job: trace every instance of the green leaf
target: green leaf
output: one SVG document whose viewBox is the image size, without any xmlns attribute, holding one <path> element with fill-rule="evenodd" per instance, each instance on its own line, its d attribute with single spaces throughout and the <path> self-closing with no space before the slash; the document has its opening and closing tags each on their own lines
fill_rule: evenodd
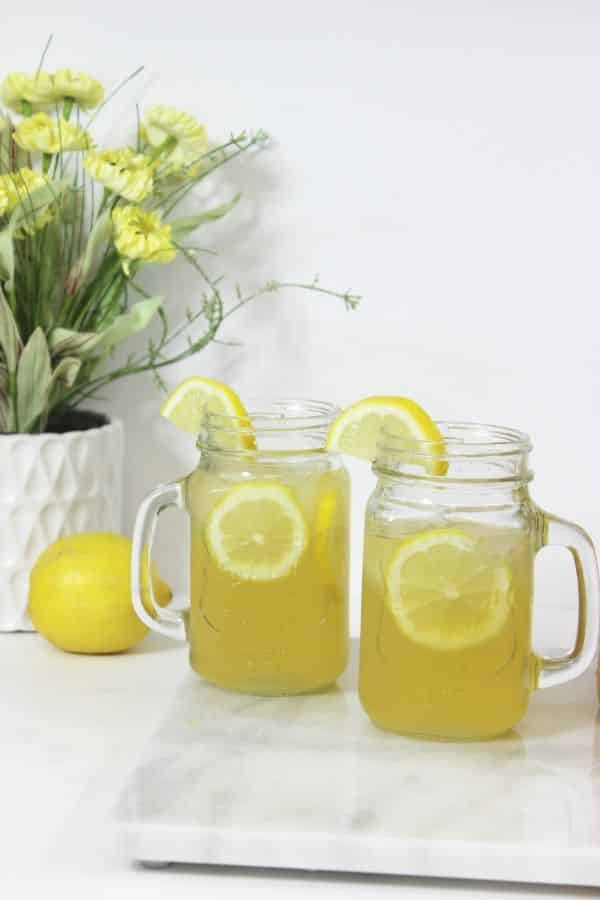
<svg viewBox="0 0 600 900">
<path fill-rule="evenodd" d="M 0 174 L 6 173 L 10 169 L 11 159 L 11 129 L 10 122 L 5 118 L 0 115 Z"/>
<path fill-rule="evenodd" d="M 132 335 L 146 328 L 162 305 L 162 297 L 151 297 L 134 304 L 128 311 L 116 317 L 110 326 L 99 335 L 99 347 L 107 353 L 118 344 Z"/>
<path fill-rule="evenodd" d="M 0 433 L 6 433 L 12 429 L 11 422 L 10 403 L 8 399 L 3 396 L 0 400 Z"/>
<path fill-rule="evenodd" d="M 80 222 L 83 211 L 85 199 L 83 186 L 75 186 L 72 182 L 64 193 L 61 205 L 61 218 L 65 224 L 74 225 Z"/>
<path fill-rule="evenodd" d="M 64 357 L 59 363 L 52 373 L 51 384 L 59 381 L 63 383 L 68 387 L 71 387 L 75 381 L 81 367 L 81 360 L 74 357 Z"/>
<path fill-rule="evenodd" d="M 207 210 L 195 216 L 181 218 L 177 219 L 170 223 L 172 228 L 172 234 L 175 239 L 180 238 L 192 232 L 201 225 L 207 222 L 217 220 L 228 214 L 237 204 L 242 196 L 239 192 L 231 201 L 209 210 Z"/>
<path fill-rule="evenodd" d="M 14 209 L 10 218 L 10 225 L 13 235 L 18 227 L 23 224 L 27 224 L 28 219 L 34 221 L 36 216 L 47 206 L 57 201 L 72 183 L 68 177 L 59 180 L 50 182 L 26 195 Z"/>
<path fill-rule="evenodd" d="M 107 209 L 97 218 L 91 230 L 83 255 L 78 259 L 70 273 L 67 281 L 72 283 L 72 289 L 68 292 L 73 295 L 81 288 L 91 270 L 100 249 L 110 239 L 111 231 L 111 211 Z"/>
<path fill-rule="evenodd" d="M 53 356 L 61 356 L 66 353 L 81 356 L 88 354 L 97 346 L 101 339 L 101 335 L 93 332 L 79 332 L 61 328 L 55 328 L 52 332 L 49 339 L 49 346 Z"/>
<path fill-rule="evenodd" d="M 0 231 L 0 281 L 5 282 L 7 291 L 12 291 L 15 265 L 13 237 L 13 230 L 10 223 Z"/>
<path fill-rule="evenodd" d="M 17 413 L 20 432 L 26 432 L 31 428 L 46 408 L 51 377 L 51 368 L 50 355 L 45 336 L 41 328 L 37 327 L 30 337 L 21 354 L 17 371 Z"/>
<path fill-rule="evenodd" d="M 70 184 L 70 180 L 66 178 L 48 184 L 33 191 L 28 195 L 24 197 L 20 204 L 16 206 L 11 215 L 8 224 L 0 233 L 0 280 L 5 282 L 6 290 L 12 294 L 15 268 L 14 240 L 20 226 L 33 222 L 41 210 L 57 200 Z"/>
<path fill-rule="evenodd" d="M 80 370 L 82 364 L 81 360 L 75 357 L 63 357 L 58 364 L 52 373 L 49 384 L 47 394 L 48 406 L 52 407 L 58 399 L 60 395 L 61 388 L 70 388 L 74 383 Z"/>
<path fill-rule="evenodd" d="M 4 296 L 2 289 L 0 287 L 0 345 L 3 351 L 6 365 L 9 375 L 17 370 L 17 365 L 22 349 L 22 344 L 17 325 L 10 307 Z"/>
</svg>

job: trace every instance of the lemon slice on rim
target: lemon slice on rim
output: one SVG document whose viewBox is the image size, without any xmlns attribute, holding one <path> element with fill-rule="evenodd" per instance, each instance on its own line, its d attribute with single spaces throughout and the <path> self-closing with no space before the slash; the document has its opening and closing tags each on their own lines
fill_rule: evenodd
<svg viewBox="0 0 600 900">
<path fill-rule="evenodd" d="M 437 445 L 423 461 L 425 467 L 432 475 L 444 475 L 447 470 L 447 463 L 439 457 L 443 451 L 443 439 L 438 427 L 421 406 L 408 398 L 391 396 L 373 396 L 359 401 L 343 410 L 330 427 L 326 443 L 326 449 L 373 461 L 376 455 L 378 440 L 383 427 L 395 437 L 403 440 L 423 442 L 430 442 Z"/>
<path fill-rule="evenodd" d="M 221 382 L 199 376 L 191 376 L 176 387 L 165 400 L 160 411 L 162 416 L 181 430 L 198 435 L 202 427 L 206 414 L 211 413 L 231 418 L 231 422 L 224 420 L 223 428 L 217 429 L 218 444 L 224 448 L 243 449 L 254 449 L 256 445 L 253 436 L 247 432 L 251 425 L 248 413 L 238 395 L 227 385 Z"/>
<path fill-rule="evenodd" d="M 222 569 L 241 579 L 256 581 L 271 581 L 291 574 L 305 552 L 309 539 L 309 530 L 302 512 L 291 490 L 276 482 L 252 481 L 235 487 L 226 493 L 210 512 L 206 527 L 206 539 L 209 551 L 213 558 Z"/>
<path fill-rule="evenodd" d="M 448 528 L 425 531 L 402 542 L 392 559 L 387 570 L 387 605 L 400 629 L 415 642 L 435 650 L 458 650 L 479 644 L 495 636 L 507 622 L 512 606 L 511 570 L 504 564 L 490 563 L 473 537 L 457 529 Z"/>
</svg>

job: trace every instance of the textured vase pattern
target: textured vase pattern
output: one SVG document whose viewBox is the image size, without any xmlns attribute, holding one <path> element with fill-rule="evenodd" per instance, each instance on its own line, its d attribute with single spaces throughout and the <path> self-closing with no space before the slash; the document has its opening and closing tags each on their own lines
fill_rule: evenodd
<svg viewBox="0 0 600 900">
<path fill-rule="evenodd" d="M 120 531 L 121 517 L 123 456 L 123 429 L 120 421 L 113 422 L 95 429 L 58 434 L 0 436 L 0 631 L 16 631 L 33 630 L 27 612 L 30 571 L 40 553 L 51 543 L 61 536 L 87 531 Z"/>
</svg>

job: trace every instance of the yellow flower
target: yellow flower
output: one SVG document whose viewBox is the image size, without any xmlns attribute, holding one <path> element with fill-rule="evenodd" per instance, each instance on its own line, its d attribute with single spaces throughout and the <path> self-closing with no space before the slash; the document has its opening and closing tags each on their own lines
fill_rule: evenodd
<svg viewBox="0 0 600 900">
<path fill-rule="evenodd" d="M 141 202 L 153 191 L 153 171 L 151 161 L 142 154 L 139 154 L 128 148 L 87 153 L 84 158 L 83 165 L 92 177 L 104 185 L 107 189 L 131 202 Z"/>
<path fill-rule="evenodd" d="M 173 260 L 176 255 L 176 249 L 171 240 L 171 226 L 163 223 L 159 213 L 147 210 L 137 206 L 128 205 L 114 209 L 112 215 L 114 231 L 114 243 L 119 253 L 124 259 L 124 268 L 128 273 L 128 261 L 139 260 L 158 263 L 167 263 Z"/>
<path fill-rule="evenodd" d="M 9 186 L 7 182 L 9 176 L 5 175 L 0 175 L 0 217 L 10 212 Z"/>
<path fill-rule="evenodd" d="M 34 171 L 26 167 L 0 176 L 0 216 L 9 213 L 35 190 L 47 184 L 48 178 L 40 172 Z"/>
<path fill-rule="evenodd" d="M 81 109 L 91 109 L 96 107 L 104 100 L 104 89 L 100 82 L 85 73 L 75 72 L 69 69 L 56 71 L 52 77 L 55 101 L 71 101 L 77 104 Z"/>
<path fill-rule="evenodd" d="M 158 105 L 148 110 L 143 126 L 143 134 L 151 146 L 155 148 L 164 147 L 165 153 L 163 171 L 174 171 L 198 162 L 200 157 L 208 151 L 206 128 L 192 116 L 168 106 Z"/>
<path fill-rule="evenodd" d="M 4 105 L 20 113 L 24 112 L 24 107 L 34 110 L 46 107 L 54 101 L 54 88 L 51 76 L 47 73 L 41 71 L 33 75 L 18 72 L 9 74 L 5 79 L 0 90 L 0 96 Z"/>
<path fill-rule="evenodd" d="M 0 176 L 0 216 L 9 214 L 22 203 L 26 209 L 26 204 L 32 193 L 48 183 L 49 179 L 40 172 L 34 171 L 26 167 Z M 16 232 L 16 237 L 23 237 L 29 235 L 42 228 L 53 218 L 50 208 L 46 207 L 38 211 L 31 211 L 23 221 Z"/>
<path fill-rule="evenodd" d="M 61 118 L 57 122 L 45 113 L 38 113 L 30 117 L 23 119 L 17 126 L 14 133 L 14 140 L 22 149 L 31 152 L 42 152 L 48 154 L 55 154 L 60 152 L 88 150 L 92 144 L 90 135 L 73 124 Z"/>
</svg>

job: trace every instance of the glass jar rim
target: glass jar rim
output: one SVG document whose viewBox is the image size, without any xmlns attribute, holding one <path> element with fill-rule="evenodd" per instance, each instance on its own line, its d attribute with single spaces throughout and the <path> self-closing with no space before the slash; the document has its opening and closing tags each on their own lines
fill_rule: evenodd
<svg viewBox="0 0 600 900">
<path fill-rule="evenodd" d="M 287 437 L 291 439 L 295 433 L 300 440 L 324 446 L 329 427 L 340 411 L 339 407 L 329 402 L 307 399 L 280 397 L 249 398 L 246 406 L 247 415 L 208 413 L 198 439 L 198 446 L 202 449 L 222 449 L 219 439 L 221 435 L 221 441 L 229 435 L 239 438 L 239 436 L 251 438 L 251 444 L 261 438 L 268 440 Z M 297 447 L 298 451 L 302 452 L 303 447 Z"/>
<path fill-rule="evenodd" d="M 378 442 L 376 459 L 382 455 L 407 453 L 412 458 L 421 456 L 429 458 L 433 456 L 442 461 L 447 460 L 518 455 L 528 454 L 533 447 L 529 434 L 510 427 L 464 421 L 441 420 L 436 423 L 443 440 L 425 440 L 410 436 L 398 436 L 383 426 Z"/>
<path fill-rule="evenodd" d="M 525 432 L 503 426 L 466 422 L 441 421 L 436 423 L 441 434 L 441 440 L 421 440 L 410 436 L 400 437 L 383 428 L 380 435 L 372 470 L 379 476 L 405 479 L 423 483 L 428 482 L 443 487 L 491 484 L 501 485 L 527 484 L 533 476 L 528 464 L 529 452 L 533 448 L 529 437 Z"/>
</svg>

